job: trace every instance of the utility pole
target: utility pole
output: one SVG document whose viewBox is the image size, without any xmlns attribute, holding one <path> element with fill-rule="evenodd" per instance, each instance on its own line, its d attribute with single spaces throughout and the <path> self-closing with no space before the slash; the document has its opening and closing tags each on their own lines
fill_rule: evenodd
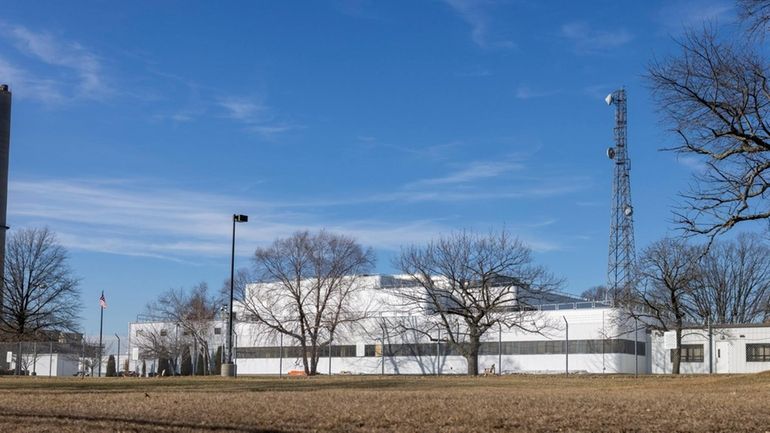
<svg viewBox="0 0 770 433">
<path fill-rule="evenodd" d="M 712 326 L 710 320 L 710 315 L 707 319 L 708 336 L 709 342 L 709 374 L 713 374 L 713 337 Z"/>
<path fill-rule="evenodd" d="M 120 351 L 121 341 L 119 336 L 118 337 L 117 333 L 114 334 L 117 339 L 118 343 L 117 355 L 116 364 L 116 368 L 117 372 L 120 377 L 121 368 L 120 361 Z"/>
<path fill-rule="evenodd" d="M 7 84 L 0 85 L 0 86 L 0 276 L 4 274 L 5 240 L 6 236 L 6 232 L 9 228 L 6 221 L 8 194 L 9 149 L 10 139 L 11 114 L 12 96 Z M 0 312 L 2 309 L 3 301 L 3 291 L 0 291 Z"/>
</svg>

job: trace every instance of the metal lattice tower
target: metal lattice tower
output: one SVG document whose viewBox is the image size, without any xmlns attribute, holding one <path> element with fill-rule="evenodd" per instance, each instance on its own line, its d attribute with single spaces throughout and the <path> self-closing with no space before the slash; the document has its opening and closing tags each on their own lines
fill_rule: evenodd
<svg viewBox="0 0 770 433">
<path fill-rule="evenodd" d="M 626 90 L 621 88 L 608 95 L 605 101 L 610 105 L 614 104 L 616 108 L 614 134 L 615 146 L 607 149 L 607 155 L 615 164 L 614 169 L 610 231 L 607 291 L 607 296 L 620 293 L 632 287 L 634 276 L 635 250 L 633 219 L 633 210 L 631 198 L 630 175 L 630 160 L 628 156 L 627 143 Z"/>
</svg>

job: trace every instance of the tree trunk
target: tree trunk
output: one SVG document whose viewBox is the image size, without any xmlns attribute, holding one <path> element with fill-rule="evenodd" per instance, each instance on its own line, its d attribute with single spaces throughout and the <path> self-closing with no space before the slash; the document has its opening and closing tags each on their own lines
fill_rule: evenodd
<svg viewBox="0 0 770 433">
<path fill-rule="evenodd" d="M 678 326 L 676 330 L 676 342 L 677 346 L 673 353 L 672 368 L 672 374 L 676 374 L 676 375 L 680 374 L 681 354 L 681 348 L 682 332 L 681 327 Z"/>
<path fill-rule="evenodd" d="M 308 350 L 306 341 L 304 340 L 304 336 L 303 334 L 303 338 L 300 342 L 300 344 L 302 355 L 302 361 L 305 374 L 309 376 L 310 374 L 310 363 L 308 359 Z"/>
<path fill-rule="evenodd" d="M 317 369 L 319 357 L 319 349 L 314 341 L 311 348 L 310 369 L 310 375 L 317 375 Z"/>
<path fill-rule="evenodd" d="M 17 376 L 22 374 L 22 343 L 23 342 L 19 341 L 17 350 L 16 363 L 16 374 Z"/>
<path fill-rule="evenodd" d="M 465 356 L 467 363 L 468 368 L 467 375 L 472 376 L 477 376 L 479 371 L 478 362 L 478 358 L 480 346 L 480 336 L 471 333 L 467 349 Z"/>
</svg>

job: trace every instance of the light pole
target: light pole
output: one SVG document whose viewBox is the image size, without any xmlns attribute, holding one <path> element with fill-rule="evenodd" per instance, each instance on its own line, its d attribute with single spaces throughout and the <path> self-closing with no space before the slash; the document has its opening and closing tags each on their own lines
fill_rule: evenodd
<svg viewBox="0 0 770 433">
<path fill-rule="evenodd" d="M 233 348 L 233 311 L 234 289 L 234 266 L 235 244 L 235 229 L 236 223 L 243 223 L 248 222 L 248 215 L 234 214 L 232 224 L 232 238 L 231 261 L 230 295 L 228 322 L 228 335 L 227 362 L 223 364 L 221 374 L 224 376 L 232 377 L 236 376 L 236 371 L 232 356 Z"/>
<path fill-rule="evenodd" d="M 499 329 L 498 350 L 498 365 L 497 367 L 498 375 L 501 375 L 502 369 L 502 322 L 498 322 Z"/>
<path fill-rule="evenodd" d="M 635 366 L 635 377 L 638 377 L 638 332 L 639 328 L 638 327 L 638 317 L 635 316 L 634 319 L 635 323 L 634 336 L 634 341 L 635 347 L 634 345 Z"/>
<path fill-rule="evenodd" d="M 116 364 L 116 368 L 117 372 L 120 372 L 121 371 L 120 366 L 120 347 L 121 343 L 120 338 L 116 333 L 114 334 L 117 339 L 118 343 L 117 355 Z M 121 375 L 119 374 L 118 374 L 119 376 Z"/>
<path fill-rule="evenodd" d="M 569 366 L 568 368 L 569 362 L 569 325 L 565 315 L 564 317 L 563 315 L 563 319 L 565 323 L 565 375 L 569 375 Z"/>
</svg>

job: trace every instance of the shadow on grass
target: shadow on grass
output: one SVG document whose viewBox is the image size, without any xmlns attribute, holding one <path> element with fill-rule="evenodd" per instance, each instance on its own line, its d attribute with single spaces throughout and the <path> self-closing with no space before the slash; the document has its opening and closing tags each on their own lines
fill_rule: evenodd
<svg viewBox="0 0 770 433">
<path fill-rule="evenodd" d="M 126 428 L 135 428 L 139 431 L 172 431 L 176 430 L 185 431 L 226 431 L 256 433 L 288 433 L 292 430 L 261 429 L 248 426 L 237 426 L 189 423 L 172 421 L 165 421 L 145 419 L 132 419 L 117 417 L 73 415 L 49 414 L 14 412 L 0 413 L 0 425 L 13 425 L 17 423 L 33 423 L 40 426 L 49 425 L 62 426 L 74 423 L 80 427 L 88 427 L 83 424 L 92 424 L 94 428 L 103 427 L 104 423 L 112 424 L 111 429 L 120 426 L 120 431 L 125 431 Z"/>
<path fill-rule="evenodd" d="M 756 374 L 752 375 L 724 376 L 684 375 L 680 376 L 662 375 L 634 377 L 630 375 L 572 375 L 568 377 L 553 375 L 516 375 L 489 377 L 443 376 L 321 376 L 306 378 L 281 378 L 273 376 L 257 376 L 233 378 L 211 377 L 127 378 L 62 378 L 0 377 L 0 392 L 24 391 L 51 394 L 64 393 L 125 392 L 205 392 L 214 391 L 223 393 L 236 392 L 273 392 L 351 390 L 437 390 L 447 388 L 498 388 L 521 387 L 535 388 L 546 387 L 573 388 L 608 388 L 678 386 L 691 382 L 717 383 L 726 381 L 755 383 L 760 382 L 770 382 L 770 374 Z"/>
</svg>

